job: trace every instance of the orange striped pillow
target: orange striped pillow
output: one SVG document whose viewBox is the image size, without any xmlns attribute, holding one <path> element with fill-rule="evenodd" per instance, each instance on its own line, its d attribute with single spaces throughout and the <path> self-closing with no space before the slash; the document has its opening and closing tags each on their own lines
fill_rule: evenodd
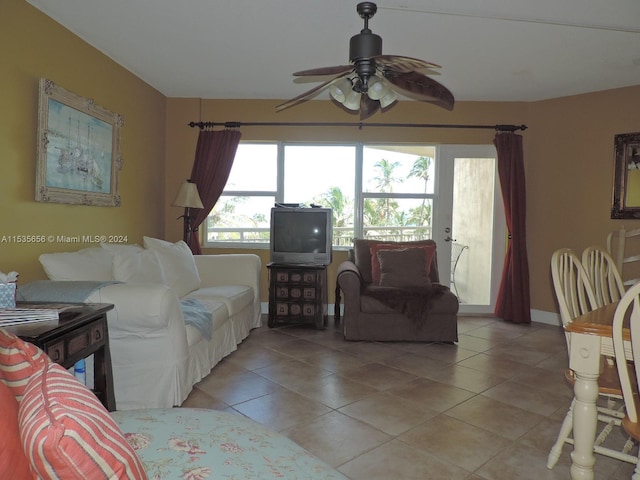
<svg viewBox="0 0 640 480">
<path fill-rule="evenodd" d="M 30 460 L 33 470 L 43 479 L 118 479 L 147 479 L 142 463 L 125 439 L 116 423 L 91 391 L 63 368 L 51 362 L 48 367 L 37 373 L 28 381 L 18 415 L 23 448 Z"/>
<path fill-rule="evenodd" d="M 3 329 L 0 329 L 0 378 L 2 378 L 7 386 L 11 388 L 18 403 L 22 398 L 26 385 L 29 379 L 33 374 L 42 369 L 49 360 L 42 350 L 32 344 L 25 342 L 11 333 Z"/>
<path fill-rule="evenodd" d="M 18 426 L 18 404 L 10 388 L 0 381 L 0 432 L 3 432 L 0 436 L 0 478 L 5 479 L 35 480 L 37 477 L 30 469 L 29 462 L 23 451 Z"/>
</svg>

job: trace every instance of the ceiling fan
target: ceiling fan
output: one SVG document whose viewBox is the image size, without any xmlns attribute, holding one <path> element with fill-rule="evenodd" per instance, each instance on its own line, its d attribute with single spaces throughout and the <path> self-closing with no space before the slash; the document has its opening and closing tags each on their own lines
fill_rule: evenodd
<svg viewBox="0 0 640 480">
<path fill-rule="evenodd" d="M 382 54 L 382 38 L 371 31 L 368 27 L 368 21 L 376 14 L 377 6 L 372 2 L 362 2 L 357 5 L 357 12 L 364 21 L 364 28 L 350 39 L 349 57 L 351 64 L 310 69 L 293 73 L 294 76 L 303 77 L 333 75 L 330 79 L 294 98 L 277 106 L 278 112 L 308 100 L 328 88 L 332 100 L 351 111 L 360 111 L 360 119 L 366 119 L 379 110 L 388 108 L 396 102 L 398 93 L 413 99 L 434 104 L 451 111 L 454 105 L 454 97 L 448 89 L 428 76 L 439 73 L 434 70 L 441 67 L 431 62 L 409 57 Z"/>
</svg>

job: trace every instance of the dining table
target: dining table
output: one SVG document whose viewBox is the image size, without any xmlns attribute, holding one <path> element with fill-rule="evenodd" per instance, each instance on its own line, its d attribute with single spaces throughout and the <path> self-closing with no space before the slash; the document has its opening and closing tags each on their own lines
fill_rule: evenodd
<svg viewBox="0 0 640 480">
<path fill-rule="evenodd" d="M 574 449 L 571 455 L 572 463 L 570 472 L 572 480 L 593 480 L 595 463 L 594 448 L 598 421 L 596 403 L 599 394 L 598 381 L 606 357 L 615 357 L 613 345 L 613 319 L 618 304 L 615 302 L 596 309 L 577 317 L 564 327 L 570 342 L 569 367 L 575 372 L 573 422 Z M 622 328 L 625 342 L 625 355 L 628 360 L 632 359 L 628 318 Z"/>
</svg>

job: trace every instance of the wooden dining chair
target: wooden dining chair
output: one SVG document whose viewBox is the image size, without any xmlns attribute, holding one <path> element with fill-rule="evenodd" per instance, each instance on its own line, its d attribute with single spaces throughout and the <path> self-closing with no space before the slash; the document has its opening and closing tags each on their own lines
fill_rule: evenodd
<svg viewBox="0 0 640 480">
<path fill-rule="evenodd" d="M 626 414 L 622 421 L 622 427 L 636 442 L 640 442 L 640 400 L 638 396 L 637 386 L 640 375 L 640 362 L 634 360 L 640 358 L 640 282 L 629 288 L 616 307 L 613 322 L 613 343 L 617 368 L 619 375 L 625 406 Z M 631 480 L 640 480 L 640 461 L 636 458 L 636 467 Z M 625 335 L 625 322 L 628 317 L 629 336 Z M 630 349 L 634 362 L 629 362 L 627 356 Z"/>
<path fill-rule="evenodd" d="M 561 320 L 564 328 L 568 325 L 577 317 L 598 307 L 594 292 L 580 259 L 574 251 L 568 248 L 562 248 L 553 253 L 551 260 L 552 281 L 559 308 Z M 603 371 L 599 378 L 599 395 L 606 400 L 606 407 L 598 406 L 598 420 L 605 423 L 596 440 L 594 447 L 594 452 L 621 460 L 630 461 L 635 458 L 628 454 L 634 443 L 627 441 L 621 450 L 611 449 L 602 445 L 615 426 L 619 426 L 625 414 L 619 410 L 624 407 L 622 400 L 622 393 L 615 362 L 604 362 Z M 572 437 L 574 398 L 564 419 L 556 441 L 550 451 L 547 461 L 547 468 L 552 469 L 560 457 L 564 443 L 574 444 Z M 565 372 L 565 378 L 572 387 L 575 383 L 575 374 L 569 367 Z M 570 338 L 567 333 L 567 349 L 570 357 Z"/>
<path fill-rule="evenodd" d="M 614 260 L 610 254 L 604 249 L 598 246 L 589 246 L 583 251 L 582 258 L 582 262 L 588 279 L 593 289 L 597 306 L 601 307 L 611 303 L 619 302 L 626 290 L 619 272 Z"/>
<path fill-rule="evenodd" d="M 640 282 L 640 228 L 630 230 L 622 229 L 612 231 L 608 234 L 606 242 L 608 252 L 614 260 L 623 282 L 625 289 L 634 284 Z"/>
</svg>

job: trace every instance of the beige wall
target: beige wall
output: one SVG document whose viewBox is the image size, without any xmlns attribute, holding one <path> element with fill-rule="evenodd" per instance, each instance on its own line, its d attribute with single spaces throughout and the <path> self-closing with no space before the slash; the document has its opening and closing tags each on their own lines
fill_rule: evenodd
<svg viewBox="0 0 640 480">
<path fill-rule="evenodd" d="M 172 99 L 167 102 L 167 163 L 166 192 L 167 198 L 174 198 L 181 184 L 190 174 L 199 129 L 188 127 L 190 121 L 290 122 L 359 122 L 358 117 L 345 113 L 328 101 L 312 101 L 279 113 L 274 112 L 277 101 L 222 100 Z M 408 128 L 388 128 L 366 127 L 361 130 L 355 127 L 242 127 L 242 140 L 273 140 L 333 142 L 383 142 L 491 144 L 495 133 L 493 130 L 467 130 Z M 493 125 L 497 123 L 526 123 L 527 103 L 494 103 L 468 102 L 457 105 L 454 112 L 448 112 L 440 108 L 422 103 L 404 101 L 399 103 L 389 111 L 371 118 L 368 122 L 381 123 L 457 123 L 486 124 Z M 181 221 L 175 221 L 182 212 L 177 207 L 168 208 L 165 219 L 167 238 L 175 240 L 181 238 Z M 329 269 L 329 299 L 333 303 L 337 265 L 346 257 L 346 252 L 337 252 Z M 268 297 L 266 269 L 263 269 L 262 300 L 267 301 Z M 256 251 L 261 257 L 265 265 L 268 261 L 268 251 Z"/>
<path fill-rule="evenodd" d="M 0 5 L 0 43 L 3 52 L 0 79 L 2 105 L 0 112 L 0 271 L 19 271 L 21 283 L 45 277 L 37 259 L 38 254 L 49 251 L 72 251 L 88 245 L 66 244 L 56 242 L 17 244 L 9 240 L 15 235 L 125 235 L 132 242 L 141 242 L 143 235 L 161 236 L 164 231 L 164 200 L 164 173 L 165 151 L 164 140 L 165 98 L 157 91 L 22 0 L 1 0 Z M 41 76 L 50 79 L 64 88 L 84 97 L 92 98 L 99 105 L 124 116 L 121 141 L 124 166 L 120 174 L 120 193 L 123 204 L 119 207 L 97 207 L 34 202 L 35 182 L 38 81 Z"/>
<path fill-rule="evenodd" d="M 528 211 L 527 219 L 532 301 L 532 308 L 548 311 L 557 311 L 551 288 L 549 259 L 555 249 L 566 246 L 580 251 L 590 244 L 604 244 L 609 231 L 624 226 L 630 229 L 640 227 L 638 220 L 611 220 L 610 215 L 614 166 L 614 134 L 640 132 L 640 117 L 637 112 L 640 101 L 640 86 L 631 87 L 532 103 L 529 112 L 529 134 L 525 134 Z"/>
<path fill-rule="evenodd" d="M 179 186 L 190 174 L 198 131 L 186 125 L 191 121 L 359 121 L 326 101 L 312 101 L 279 113 L 273 110 L 278 101 L 168 99 L 22 0 L 1 0 L 0 5 L 0 41 L 4 48 L 0 90 L 3 94 L 3 107 L 0 111 L 0 241 L 3 236 L 35 234 L 85 235 L 126 234 L 132 242 L 140 242 L 143 235 L 164 236 L 172 241 L 181 238 L 180 209 L 170 206 Z M 613 135 L 640 131 L 640 86 L 530 103 L 459 102 L 452 113 L 418 102 L 403 101 L 386 113 L 370 118 L 370 122 L 473 124 L 526 123 L 529 127 L 524 136 L 528 205 L 527 216 L 532 308 L 548 312 L 556 310 L 550 283 L 549 258 L 554 250 L 565 245 L 579 250 L 592 243 L 603 243 L 611 228 L 640 228 L 639 222 L 609 219 L 613 169 Z M 34 201 L 35 155 L 37 115 L 37 85 L 39 77 L 47 77 L 66 88 L 124 116 L 125 124 L 122 133 L 123 170 L 120 175 L 122 207 L 93 207 L 39 203 Z M 278 140 L 488 144 L 493 141 L 493 130 L 365 128 L 242 127 L 243 140 Z M 45 277 L 36 258 L 43 251 L 75 250 L 80 246 L 59 244 L 21 245 L 0 242 L 0 271 L 18 270 L 22 281 Z M 330 278 L 334 278 L 336 265 L 345 255 L 338 252 L 330 269 Z M 262 300 L 266 300 L 266 269 Z M 266 263 L 266 251 L 258 252 Z"/>
<path fill-rule="evenodd" d="M 640 86 L 530 103 L 459 102 L 453 112 L 414 102 L 401 102 L 391 110 L 368 120 L 374 122 L 470 124 L 523 123 L 530 127 L 523 133 L 527 180 L 527 219 L 532 308 L 546 312 L 557 311 L 550 280 L 549 259 L 555 249 L 566 246 L 579 250 L 593 243 L 604 244 L 608 232 L 623 225 L 632 228 L 640 226 L 637 221 L 610 220 L 613 165 L 613 138 L 615 134 L 640 131 L 640 120 L 637 107 L 640 103 Z M 274 112 L 276 101 L 169 99 L 167 105 L 167 158 L 166 195 L 175 196 L 180 182 L 189 176 L 198 131 L 186 125 L 191 121 L 289 122 L 294 121 L 358 122 L 357 118 L 343 112 L 328 101 L 312 101 L 279 113 Z M 242 127 L 242 140 L 274 140 L 396 142 L 473 144 L 492 144 L 494 132 L 489 130 L 370 128 Z M 176 209 L 169 208 L 165 217 L 167 237 L 179 239 L 181 224 L 174 219 L 181 213 Z M 336 255 L 330 271 L 330 279 L 334 278 L 337 264 L 344 256 Z M 263 286 L 263 301 L 266 297 L 266 282 Z M 268 260 L 262 251 L 263 260 Z"/>
</svg>

